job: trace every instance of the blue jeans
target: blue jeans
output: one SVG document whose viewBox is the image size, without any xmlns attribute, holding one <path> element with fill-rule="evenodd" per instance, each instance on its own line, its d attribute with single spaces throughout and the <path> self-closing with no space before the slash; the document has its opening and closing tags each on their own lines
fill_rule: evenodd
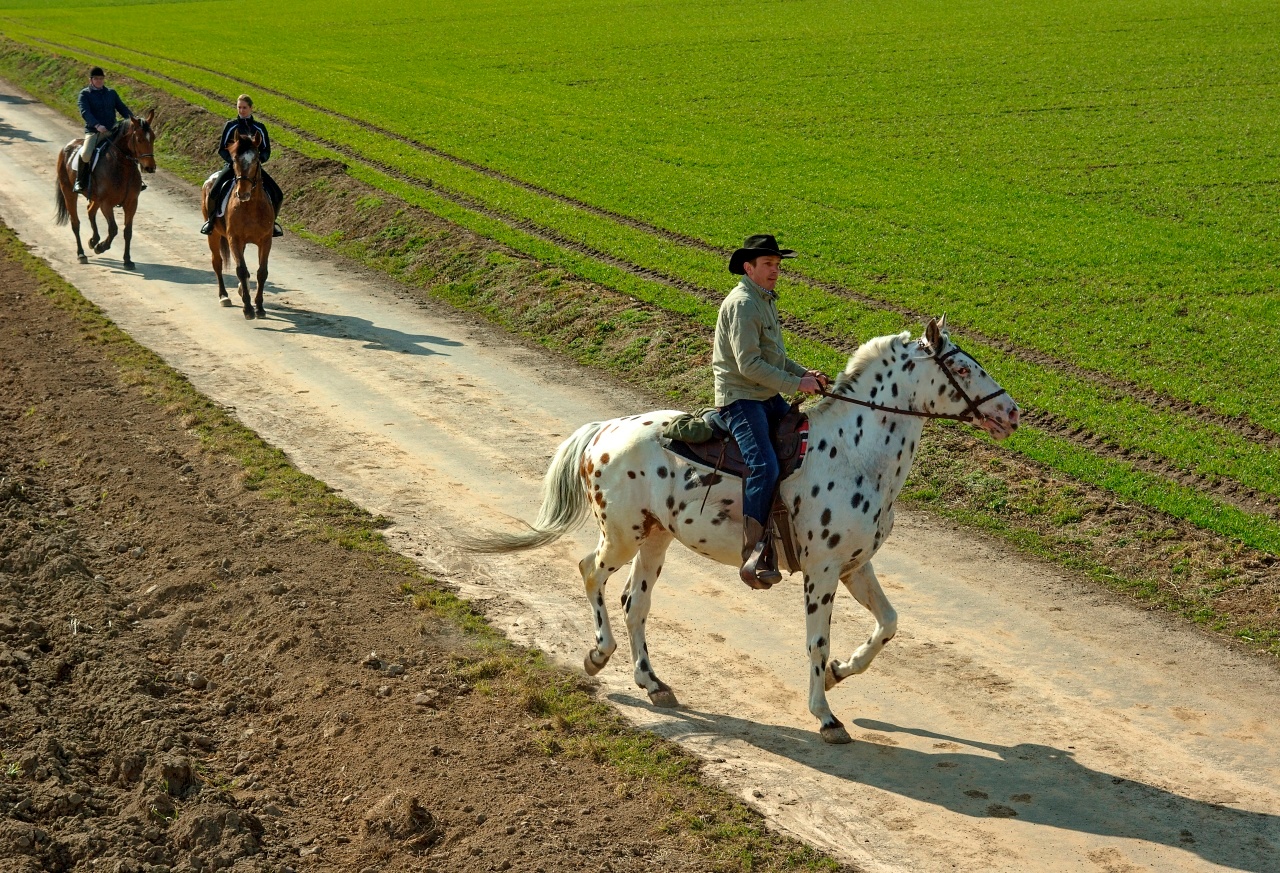
<svg viewBox="0 0 1280 873">
<path fill-rule="evenodd" d="M 768 400 L 761 401 L 745 399 L 736 401 L 722 408 L 720 412 L 737 442 L 749 470 L 744 486 L 744 515 L 766 524 L 779 474 L 779 466 L 771 435 L 772 429 L 791 407 L 781 395 L 775 395 Z"/>
</svg>

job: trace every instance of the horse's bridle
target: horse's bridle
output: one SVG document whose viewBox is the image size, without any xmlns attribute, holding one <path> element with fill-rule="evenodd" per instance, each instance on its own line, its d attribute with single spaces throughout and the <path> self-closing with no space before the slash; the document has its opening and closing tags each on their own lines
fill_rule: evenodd
<svg viewBox="0 0 1280 873">
<path fill-rule="evenodd" d="M 875 410 L 911 416 L 933 419 L 945 419 L 966 422 L 975 422 L 989 417 L 978 409 L 983 404 L 1008 392 L 1003 388 L 977 399 L 970 397 L 957 380 L 945 362 L 951 357 L 964 352 L 961 348 L 953 343 L 951 349 L 944 354 L 932 349 L 922 338 L 919 343 L 926 348 L 930 348 L 930 357 L 937 363 L 954 389 L 966 404 L 965 412 L 959 414 L 930 412 L 896 408 L 857 399 L 825 390 L 819 391 L 822 396 L 869 408 Z"/>
<path fill-rule="evenodd" d="M 110 145 L 122 154 L 126 158 L 133 161 L 135 163 L 140 164 L 142 158 L 153 158 L 155 153 L 145 153 L 136 155 L 131 151 L 124 150 L 119 144 L 117 138 L 114 138 L 109 141 Z"/>
</svg>

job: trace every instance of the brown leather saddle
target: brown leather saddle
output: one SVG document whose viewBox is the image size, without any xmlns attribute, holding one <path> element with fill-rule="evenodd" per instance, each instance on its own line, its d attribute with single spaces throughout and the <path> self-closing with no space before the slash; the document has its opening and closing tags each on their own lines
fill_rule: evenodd
<svg viewBox="0 0 1280 873">
<path fill-rule="evenodd" d="M 701 416 L 711 428 L 712 438 L 703 442 L 690 442 L 662 437 L 660 441 L 664 448 L 694 463 L 712 468 L 720 473 L 746 479 L 748 469 L 737 443 L 716 410 L 710 410 Z M 808 446 L 809 421 L 796 402 L 777 424 L 772 435 L 780 469 L 779 482 L 790 476 L 802 465 Z M 789 514 L 776 491 L 771 511 L 771 532 L 781 540 L 786 566 L 792 573 L 800 568 Z"/>
</svg>

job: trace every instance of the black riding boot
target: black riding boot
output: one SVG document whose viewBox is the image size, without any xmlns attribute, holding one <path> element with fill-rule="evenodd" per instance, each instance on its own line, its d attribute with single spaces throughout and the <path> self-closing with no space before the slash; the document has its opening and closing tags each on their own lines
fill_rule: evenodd
<svg viewBox="0 0 1280 873">
<path fill-rule="evenodd" d="M 89 192 L 91 165 L 83 161 L 78 160 L 76 181 L 73 189 L 75 193 L 87 196 Z"/>
</svg>

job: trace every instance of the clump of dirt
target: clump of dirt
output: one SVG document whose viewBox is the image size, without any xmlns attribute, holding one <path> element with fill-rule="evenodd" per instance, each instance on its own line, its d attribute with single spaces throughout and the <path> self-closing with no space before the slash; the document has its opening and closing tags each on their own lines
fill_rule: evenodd
<svg viewBox="0 0 1280 873">
<path fill-rule="evenodd" d="M 589 757 L 561 754 L 552 724 L 518 695 L 502 693 L 500 669 L 466 672 L 493 652 L 405 601 L 405 576 L 375 558 L 314 539 L 295 512 L 246 487 L 241 467 L 203 446 L 176 416 L 119 380 L 103 346 L 80 339 L 80 327 L 33 288 L 37 280 L 0 258 L 0 286 L 10 290 L 0 318 L 0 852 L 13 872 L 103 870 L 115 873 L 201 873 L 205 871 L 598 870 L 738 870 L 737 862 L 716 860 L 675 811 L 703 796 L 670 786 L 663 797 Z M 722 795 L 708 817 L 745 812 Z M 802 848 L 786 841 L 771 869 Z"/>
</svg>

